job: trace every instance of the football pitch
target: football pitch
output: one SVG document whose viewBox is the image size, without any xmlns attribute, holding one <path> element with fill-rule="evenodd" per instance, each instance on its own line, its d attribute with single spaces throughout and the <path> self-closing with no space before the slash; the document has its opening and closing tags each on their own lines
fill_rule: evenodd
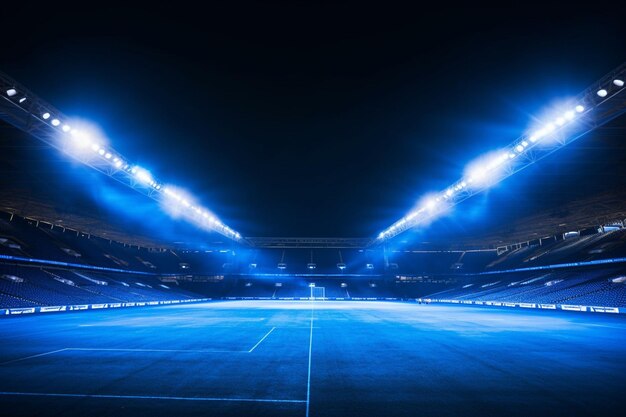
<svg viewBox="0 0 626 417">
<path fill-rule="evenodd" d="M 623 407 L 626 384 L 626 318 L 599 314 L 383 302 L 313 301 L 226 301 L 210 303 L 44 315 L 0 319 L 0 409 L 5 416 L 54 416 L 77 415 L 110 416 L 365 416 L 583 416 L 608 414 Z"/>
</svg>

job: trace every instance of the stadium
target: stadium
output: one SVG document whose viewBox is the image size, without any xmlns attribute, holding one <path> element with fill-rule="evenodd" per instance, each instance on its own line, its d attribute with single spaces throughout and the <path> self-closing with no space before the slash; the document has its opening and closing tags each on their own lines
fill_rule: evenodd
<svg viewBox="0 0 626 417">
<path fill-rule="evenodd" d="M 90 11 L 47 8 L 37 12 L 17 6 L 11 17 L 31 13 L 39 28 L 24 34 L 21 20 L 8 19 L 2 30 L 8 45 L 0 63 L 0 408 L 5 416 L 383 416 L 606 416 L 620 413 L 626 388 L 626 94 L 625 34 L 619 14 L 546 7 L 540 16 L 523 6 L 511 13 L 458 9 L 416 17 L 414 11 L 368 9 L 346 3 L 310 5 L 253 3 L 209 6 L 211 14 L 137 9 Z"/>
</svg>

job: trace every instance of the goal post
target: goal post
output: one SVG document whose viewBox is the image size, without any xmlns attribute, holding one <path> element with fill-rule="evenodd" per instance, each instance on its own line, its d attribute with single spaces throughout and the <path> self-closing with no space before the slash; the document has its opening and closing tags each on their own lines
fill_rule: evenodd
<svg viewBox="0 0 626 417">
<path fill-rule="evenodd" d="M 311 286 L 310 288 L 311 292 L 310 299 L 313 300 L 324 300 L 325 298 L 325 287 L 319 287 Z"/>
</svg>

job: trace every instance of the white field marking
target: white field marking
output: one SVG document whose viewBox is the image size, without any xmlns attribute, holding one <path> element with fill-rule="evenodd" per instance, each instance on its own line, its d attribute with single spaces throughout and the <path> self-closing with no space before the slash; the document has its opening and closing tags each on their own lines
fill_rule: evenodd
<svg viewBox="0 0 626 417">
<path fill-rule="evenodd" d="M 277 328 L 275 327 L 274 327 L 262 337 L 248 352 L 248 353 L 252 353 L 270 334 Z"/>
<path fill-rule="evenodd" d="M 195 350 L 173 349 L 152 349 L 130 348 L 92 348 L 70 347 L 42 353 L 12 360 L 0 363 L 0 366 L 29 359 L 53 354 L 65 351 L 92 351 L 115 352 L 152 352 L 175 353 L 252 353 L 277 327 L 273 327 L 270 331 L 263 336 L 252 348 L 246 351 L 222 350 Z"/>
<path fill-rule="evenodd" d="M 90 324 L 80 324 L 76 327 L 124 327 L 134 329 L 140 327 L 155 327 L 157 326 L 141 325 L 118 325 L 118 322 L 113 322 L 112 324 L 108 324 L 108 322 L 102 322 L 104 323 Z M 246 329 L 246 328 L 236 324 L 232 325 L 215 325 L 209 324 L 210 328 L 227 329 L 231 329 L 235 328 L 240 329 Z M 184 329 L 196 329 L 202 326 L 188 326 Z M 263 318 L 247 320 L 245 321 L 255 321 L 262 322 Z M 252 327 L 249 328 L 253 329 Z"/>
<path fill-rule="evenodd" d="M 217 350 L 188 350 L 166 349 L 157 349 L 125 348 L 83 348 L 71 347 L 64 350 L 79 351 L 109 351 L 116 352 L 114 351 L 125 352 L 157 352 L 180 353 L 248 353 L 248 351 Z"/>
<path fill-rule="evenodd" d="M 312 349 L 313 332 L 314 306 L 314 301 L 312 301 L 311 307 L 310 330 L 308 361 L 307 389 L 306 408 L 306 417 L 309 417 L 310 405 L 310 397 L 311 375 Z"/>
<path fill-rule="evenodd" d="M 48 355 L 68 350 L 68 348 L 62 348 L 64 349 L 60 349 L 39 354 L 29 356 L 16 359 L 0 363 L 0 366 L 17 362 L 29 359 Z"/>
<path fill-rule="evenodd" d="M 164 400 L 187 401 L 213 401 L 236 402 L 254 402 L 277 403 L 305 403 L 305 400 L 275 399 L 236 398 L 206 397 L 189 397 L 167 396 L 128 395 L 85 394 L 51 393 L 17 392 L 0 392 L 0 395 L 9 396 L 31 396 L 54 397 L 90 398 L 99 399 L 117 399 L 140 400 Z"/>
</svg>

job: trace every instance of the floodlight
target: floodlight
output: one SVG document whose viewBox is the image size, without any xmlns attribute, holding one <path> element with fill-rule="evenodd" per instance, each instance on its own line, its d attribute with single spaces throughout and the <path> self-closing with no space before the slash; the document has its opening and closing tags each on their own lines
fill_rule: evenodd
<svg viewBox="0 0 626 417">
<path fill-rule="evenodd" d="M 477 167 L 473 169 L 472 169 L 469 176 L 468 181 L 468 182 L 472 183 L 476 181 L 480 180 L 484 178 L 486 174 L 486 169 L 483 167 Z M 448 196 L 448 193 L 445 194 Z"/>
<path fill-rule="evenodd" d="M 614 71 L 610 78 L 606 77 L 584 92 L 585 96 L 580 98 L 568 108 L 561 110 L 550 123 L 545 124 L 536 130 L 523 135 L 517 140 L 506 147 L 507 151 L 495 157 L 485 156 L 471 163 L 466 170 L 461 180 L 456 182 L 439 192 L 434 201 L 425 196 L 420 209 L 405 216 L 378 234 L 378 239 L 383 240 L 391 238 L 414 226 L 419 222 L 412 219 L 424 211 L 435 207 L 435 203 L 443 199 L 448 204 L 456 204 L 480 191 L 479 183 L 481 179 L 489 177 L 490 182 L 498 182 L 550 154 L 555 146 L 561 147 L 578 138 L 582 130 L 587 129 L 582 135 L 606 122 L 617 113 L 599 111 L 596 119 L 593 124 L 583 123 L 579 124 L 569 123 L 575 120 L 578 114 L 585 113 L 586 117 L 590 113 L 585 106 L 590 106 L 590 111 L 601 105 L 606 106 L 607 101 L 620 93 L 625 81 L 623 77 L 624 65 L 618 69 Z M 578 130 L 573 133 L 559 130 L 558 143 L 552 143 L 547 147 L 534 147 L 535 143 L 545 138 L 551 139 L 557 130 L 567 126 Z M 532 156 L 516 163 L 511 161 L 531 149 L 535 150 Z M 617 101 L 614 109 L 623 112 L 623 102 Z M 593 99 L 594 94 L 601 98 L 606 100 Z M 471 189 L 466 190 L 467 185 L 471 184 Z M 505 163 L 508 169 L 502 170 Z"/>
<path fill-rule="evenodd" d="M 208 214 L 203 207 L 190 204 L 196 199 L 186 193 L 171 192 L 160 182 L 155 180 L 149 171 L 129 163 L 110 147 L 109 142 L 99 129 L 84 125 L 83 121 L 71 119 L 31 93 L 26 93 L 17 87 L 17 83 L 0 73 L 5 99 L 20 106 L 10 106 L 9 112 L 25 112 L 36 119 L 34 125 L 28 124 L 16 124 L 21 118 L 15 119 L 8 113 L 0 115 L 0 119 L 6 120 L 23 130 L 36 125 L 37 128 L 47 126 L 47 130 L 39 131 L 39 129 L 27 130 L 41 140 L 57 148 L 67 152 L 89 166 L 110 176 L 115 174 L 119 180 L 152 198 L 157 199 L 156 193 L 149 190 L 161 190 L 195 212 L 186 212 L 188 218 L 204 228 L 208 227 L 231 239 L 240 239 L 241 235 Z M 109 161 L 108 168 L 101 168 L 102 160 Z M 81 152 L 87 153 L 88 158 L 80 157 Z M 59 133 L 69 134 L 69 138 L 57 134 Z M 143 183 L 146 187 L 137 187 L 138 183 Z M 55 132 L 52 128 L 58 128 L 61 132 Z M 99 159 L 100 164 L 92 163 Z M 30 108 L 31 101 L 35 106 Z M 101 159 L 94 156 L 101 155 Z M 182 211 L 182 206 L 177 208 Z M 198 218 L 203 218 L 202 223 Z"/>
<path fill-rule="evenodd" d="M 83 132 L 72 128 L 71 132 L 70 132 L 77 145 L 82 147 L 88 145 L 90 142 L 89 137 Z"/>
<path fill-rule="evenodd" d="M 546 127 L 543 128 L 538 130 L 532 134 L 529 138 L 533 143 L 545 136 L 547 134 L 551 131 L 550 128 Z"/>
<path fill-rule="evenodd" d="M 134 167 L 133 170 L 132 170 L 135 176 L 139 181 L 143 183 L 148 184 L 152 183 L 153 181 L 151 174 L 146 170 L 140 167 Z"/>
</svg>

